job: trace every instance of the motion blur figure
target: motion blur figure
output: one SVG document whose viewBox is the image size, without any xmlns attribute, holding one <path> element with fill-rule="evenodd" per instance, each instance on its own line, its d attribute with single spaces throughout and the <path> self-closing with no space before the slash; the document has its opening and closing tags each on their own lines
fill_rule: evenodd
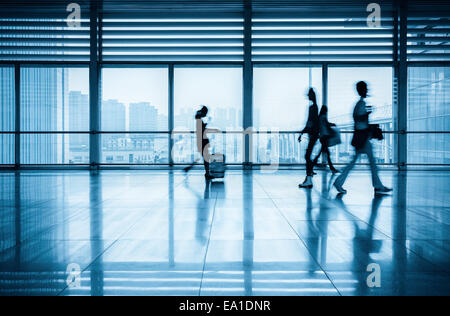
<svg viewBox="0 0 450 316">
<path fill-rule="evenodd" d="M 380 180 L 371 142 L 371 137 L 369 121 L 369 117 L 372 112 L 372 107 L 366 105 L 365 99 L 368 97 L 368 84 L 362 81 L 357 83 L 356 89 L 361 98 L 354 108 L 353 116 L 355 125 L 355 131 L 353 137 L 352 144 L 355 148 L 355 153 L 351 162 L 347 166 L 342 173 L 336 180 L 334 184 L 335 187 L 339 193 L 343 194 L 347 193 L 343 186 L 349 174 L 354 167 L 360 155 L 365 154 L 367 155 L 370 163 L 372 178 L 372 183 L 376 194 L 382 194 L 391 192 L 392 189 L 385 187 Z"/>
<path fill-rule="evenodd" d="M 210 146 L 210 141 L 207 135 L 209 133 L 216 133 L 221 131 L 212 129 L 208 129 L 205 120 L 207 116 L 208 112 L 208 108 L 206 106 L 202 106 L 202 108 L 197 112 L 195 116 L 196 124 L 196 131 L 197 147 L 198 151 L 203 159 L 205 170 L 205 179 L 209 181 L 214 178 L 210 175 L 210 164 L 211 156 L 209 152 Z M 192 164 L 183 170 L 188 173 L 194 166 L 197 161 Z"/>
<path fill-rule="evenodd" d="M 310 88 L 308 95 L 309 100 L 311 103 L 309 109 L 308 119 L 307 123 L 305 127 L 300 133 L 299 142 L 303 134 L 307 133 L 309 137 L 309 141 L 305 156 L 307 172 L 306 178 L 304 182 L 298 186 L 301 188 L 312 189 L 313 185 L 312 178 L 314 174 L 314 163 L 311 158 L 314 148 L 316 144 L 319 139 L 320 126 L 319 125 L 319 113 L 316 94 L 313 88 Z"/>
<path fill-rule="evenodd" d="M 320 136 L 321 150 L 317 156 L 314 160 L 314 166 L 316 166 L 321 155 L 326 155 L 330 169 L 334 174 L 339 172 L 334 166 L 331 160 L 331 157 L 329 149 L 329 138 L 333 136 L 333 131 L 330 127 L 335 127 L 336 125 L 329 122 L 328 119 L 328 107 L 325 105 L 323 105 L 320 112 L 319 116 Z"/>
</svg>

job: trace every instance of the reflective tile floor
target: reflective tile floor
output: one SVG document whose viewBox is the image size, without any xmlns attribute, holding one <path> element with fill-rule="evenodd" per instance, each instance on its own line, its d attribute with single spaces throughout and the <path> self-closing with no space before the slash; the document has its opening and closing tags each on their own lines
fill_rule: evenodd
<svg viewBox="0 0 450 316">
<path fill-rule="evenodd" d="M 370 175 L 365 171 L 354 172 L 346 185 L 349 194 L 341 198 L 330 186 L 331 175 L 322 171 L 314 178 L 315 188 L 309 191 L 297 189 L 297 185 L 303 178 L 304 171 L 291 170 L 273 173 L 230 171 L 224 182 L 206 185 L 200 171 L 194 171 L 187 177 L 179 171 L 102 171 L 96 174 L 85 171 L 0 172 L 0 295 L 298 295 L 450 295 L 450 172 L 427 172 L 412 171 L 406 174 L 390 171 L 381 172 L 384 182 L 395 189 L 391 196 L 375 198 L 370 186 Z M 77 268 L 82 275 L 78 279 Z"/>
</svg>

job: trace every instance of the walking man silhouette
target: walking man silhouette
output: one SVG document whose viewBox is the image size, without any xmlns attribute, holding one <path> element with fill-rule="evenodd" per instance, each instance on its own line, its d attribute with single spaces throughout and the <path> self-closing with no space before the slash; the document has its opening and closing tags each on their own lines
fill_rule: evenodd
<svg viewBox="0 0 450 316">
<path fill-rule="evenodd" d="M 365 99 L 368 97 L 368 84 L 362 81 L 357 83 L 357 92 L 361 98 L 354 108 L 353 116 L 355 124 L 355 131 L 353 137 L 352 144 L 355 148 L 355 153 L 351 162 L 347 166 L 342 173 L 336 180 L 334 184 L 335 187 L 340 194 L 346 194 L 347 192 L 343 187 L 344 184 L 350 172 L 354 167 L 360 155 L 365 154 L 367 155 L 370 163 L 372 178 L 372 183 L 376 194 L 383 194 L 391 192 L 392 189 L 385 187 L 380 180 L 371 142 L 371 137 L 369 121 L 369 117 L 372 112 L 372 107 L 366 105 Z"/>
</svg>

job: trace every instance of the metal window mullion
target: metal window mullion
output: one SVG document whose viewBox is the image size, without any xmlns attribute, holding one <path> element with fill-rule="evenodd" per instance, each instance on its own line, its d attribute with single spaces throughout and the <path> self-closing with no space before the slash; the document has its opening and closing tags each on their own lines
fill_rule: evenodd
<svg viewBox="0 0 450 316">
<path fill-rule="evenodd" d="M 247 0 L 245 3 L 244 14 L 244 55 L 243 78 L 243 127 L 245 131 L 253 127 L 253 75 L 252 52 L 252 12 L 251 1 Z M 252 145 L 253 135 L 247 132 L 244 136 L 244 150 L 245 154 L 244 159 L 244 166 L 250 168 L 252 161 Z"/>
<path fill-rule="evenodd" d="M 407 97 L 408 91 L 407 89 L 408 83 L 407 47 L 407 3 L 402 1 L 399 5 L 399 15 L 400 19 L 399 26 L 399 57 L 397 78 L 398 82 L 397 120 L 397 128 L 400 133 L 398 136 L 398 166 L 400 170 L 406 169 L 407 163 L 407 142 L 408 138 L 406 133 L 407 129 Z"/>
<path fill-rule="evenodd" d="M 328 66 L 327 64 L 323 64 L 322 67 L 322 91 L 323 97 L 322 102 L 324 105 L 328 105 Z"/>
<path fill-rule="evenodd" d="M 21 82 L 20 74 L 21 76 L 20 64 L 15 64 L 14 69 L 15 67 L 15 77 L 14 75 L 15 81 L 15 122 L 15 147 L 14 145 L 15 153 L 15 167 L 20 169 L 21 161 L 20 151 L 21 143 L 21 138 L 20 134 L 21 128 L 21 109 L 20 105 L 21 101 L 21 95 L 20 80 Z"/>
<path fill-rule="evenodd" d="M 100 114 L 99 98 L 100 94 L 99 85 L 100 81 L 99 54 L 99 43 L 98 30 L 99 24 L 98 20 L 99 18 L 97 4 L 92 1 L 90 9 L 90 64 L 89 68 L 90 104 L 90 164 L 93 168 L 99 165 L 100 161 L 100 134 L 96 133 L 100 130 Z"/>
<path fill-rule="evenodd" d="M 327 64 L 323 64 L 322 67 L 322 92 L 323 96 L 322 100 L 322 104 L 328 106 L 328 66 Z M 326 163 L 327 161 L 327 157 L 326 159 L 325 155 L 322 155 L 322 163 Z"/>
<path fill-rule="evenodd" d="M 174 65 L 170 63 L 168 71 L 169 90 L 168 92 L 169 96 L 168 113 L 169 113 L 168 117 L 169 121 L 168 123 L 169 135 L 168 134 L 169 140 L 169 165 L 172 166 L 174 165 L 172 153 L 174 144 L 173 142 L 174 120 Z"/>
</svg>

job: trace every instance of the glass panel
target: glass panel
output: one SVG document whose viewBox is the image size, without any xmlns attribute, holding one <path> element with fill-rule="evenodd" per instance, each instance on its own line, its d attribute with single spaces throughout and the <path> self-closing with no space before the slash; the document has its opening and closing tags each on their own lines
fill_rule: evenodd
<svg viewBox="0 0 450 316">
<path fill-rule="evenodd" d="M 102 146 L 101 162 L 105 164 L 168 164 L 169 139 L 168 134 L 162 133 L 160 134 L 103 134 L 101 142 Z"/>
<path fill-rule="evenodd" d="M 450 131 L 450 67 L 410 67 L 408 71 L 408 130 L 413 131 Z"/>
<path fill-rule="evenodd" d="M 10 132 L 15 131 L 15 82 L 14 67 L 0 67 L 0 132 Z M 14 155 L 15 151 L 14 146 L 15 139 L 14 135 L 4 134 L 0 136 L 0 146 L 1 150 L 0 157 L 0 164 L 14 164 L 15 160 Z"/>
<path fill-rule="evenodd" d="M 322 72 L 321 68 L 264 68 L 254 68 L 254 126 L 256 130 L 269 129 L 283 131 L 298 131 L 304 128 L 307 118 L 309 102 L 307 96 L 309 87 L 313 87 L 316 90 L 319 106 L 322 101 Z"/>
<path fill-rule="evenodd" d="M 338 68 L 333 67 L 329 69 L 329 103 L 328 107 L 329 111 L 328 117 L 330 122 L 337 124 L 341 129 L 350 131 L 354 129 L 353 112 L 355 106 L 360 98 L 357 93 L 356 88 L 357 81 L 365 81 L 369 87 L 369 96 L 366 101 L 368 105 L 373 106 L 374 110 L 370 118 L 371 124 L 379 124 L 384 132 L 394 131 L 393 108 L 393 70 L 389 67 L 360 67 Z M 380 163 L 395 163 L 395 144 L 397 137 L 391 134 L 385 134 L 385 138 L 382 142 L 373 141 L 376 160 Z M 340 163 L 348 163 L 355 149 L 351 146 L 352 134 L 342 134 L 342 145 L 334 148 L 331 151 L 334 157 L 333 161 Z M 363 156 L 360 161 L 362 163 L 367 163 L 367 159 Z"/>
<path fill-rule="evenodd" d="M 66 135 L 60 134 L 25 134 L 21 136 L 21 164 L 89 164 L 89 135 L 87 134 Z"/>
<path fill-rule="evenodd" d="M 210 152 L 212 154 L 216 154 L 221 153 L 226 155 L 226 163 L 232 164 L 241 163 L 243 162 L 243 134 L 223 134 L 215 134 L 210 136 L 211 144 L 212 144 Z M 182 133 L 184 134 L 177 133 L 173 135 L 174 148 L 173 146 L 172 156 L 174 163 L 188 164 L 202 157 L 198 154 L 196 136 L 195 134 Z"/>
<path fill-rule="evenodd" d="M 349 68 L 329 68 L 329 106 L 329 121 L 335 123 L 345 130 L 354 130 L 353 113 L 354 107 L 360 98 L 357 93 L 356 88 L 357 82 L 364 81 L 369 85 L 369 96 L 366 100 L 367 104 L 374 107 L 374 111 L 370 118 L 372 124 L 382 124 L 384 131 L 391 131 L 393 126 L 393 70 L 389 67 L 378 67 L 374 68 L 360 67 L 353 67 Z"/>
<path fill-rule="evenodd" d="M 265 164 L 305 164 L 305 158 L 304 158 L 307 145 L 306 136 L 300 144 L 297 140 L 299 135 L 294 133 L 290 134 L 281 134 L 277 133 L 271 134 L 262 133 L 260 134 L 255 134 L 253 138 L 253 159 L 254 163 Z M 320 148 L 316 148 L 317 152 Z"/>
<path fill-rule="evenodd" d="M 5 134 L 1 135 L 0 136 L 0 146 L 1 150 L 0 155 L 0 165 L 11 165 L 15 163 L 15 135 Z"/>
<path fill-rule="evenodd" d="M 271 134 L 263 133 L 253 135 L 253 161 L 258 164 L 304 164 L 305 160 L 304 156 L 307 148 L 308 142 L 307 136 L 304 136 L 301 143 L 297 142 L 298 137 L 298 133 L 275 133 Z M 334 164 L 345 164 L 351 161 L 355 149 L 351 146 L 352 134 L 341 134 L 342 141 L 341 145 L 330 148 L 331 157 Z M 383 141 L 372 141 L 376 159 L 378 163 L 394 163 L 393 158 L 395 149 L 393 145 L 395 135 L 388 133 Z M 317 155 L 320 149 L 320 143 L 318 142 L 314 150 L 313 157 Z M 363 155 L 357 163 L 368 163 L 367 157 Z"/>
<path fill-rule="evenodd" d="M 242 130 L 243 86 L 243 76 L 241 68 L 231 68 L 227 67 L 219 68 L 207 68 L 200 67 L 196 68 L 175 68 L 174 99 L 175 117 L 174 126 L 177 131 L 195 131 L 195 121 L 194 117 L 196 112 L 202 105 L 206 105 L 210 110 L 208 115 L 211 119 L 209 126 L 211 128 L 217 128 L 223 131 L 238 131 Z"/>
<path fill-rule="evenodd" d="M 375 158 L 378 164 L 395 164 L 395 144 L 397 140 L 397 135 L 393 134 L 384 134 L 384 140 L 380 141 L 373 140 L 372 143 Z M 338 146 L 330 148 L 330 152 L 332 157 L 332 162 L 337 163 L 346 164 L 350 162 L 353 156 L 354 152 L 354 148 L 351 144 L 353 134 L 341 134 L 342 144 Z M 362 155 L 357 163 L 367 164 L 369 162 L 366 155 Z"/>
<path fill-rule="evenodd" d="M 101 125 L 103 131 L 168 131 L 168 70 L 166 66 L 161 68 L 127 68 L 111 69 L 107 68 L 102 70 L 102 118 Z"/>
<path fill-rule="evenodd" d="M 1 108 L 0 115 L 0 131 L 15 131 L 15 76 L 13 67 L 0 67 L 0 103 Z"/>
<path fill-rule="evenodd" d="M 408 163 L 415 164 L 450 164 L 450 134 L 408 134 Z"/>
<path fill-rule="evenodd" d="M 21 68 L 21 127 L 22 131 L 89 131 L 89 69 L 85 68 Z"/>
</svg>

